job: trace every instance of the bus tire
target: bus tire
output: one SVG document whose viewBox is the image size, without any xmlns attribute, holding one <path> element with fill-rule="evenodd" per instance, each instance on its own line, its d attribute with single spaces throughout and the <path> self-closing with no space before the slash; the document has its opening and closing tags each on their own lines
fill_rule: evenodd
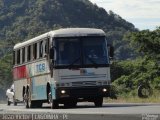
<svg viewBox="0 0 160 120">
<path fill-rule="evenodd" d="M 58 109 L 58 102 L 56 100 L 52 100 L 52 109 Z"/>
<path fill-rule="evenodd" d="M 77 102 L 75 100 L 74 102 L 66 103 L 64 103 L 64 107 L 67 108 L 75 108 L 77 106 Z"/>
<path fill-rule="evenodd" d="M 64 105 L 65 108 L 75 108 L 77 105 L 77 99 L 73 98 L 67 100 L 65 100 Z"/>
<path fill-rule="evenodd" d="M 26 104 L 26 108 L 33 108 L 33 102 L 31 100 L 30 95 L 30 91 L 29 86 L 27 86 L 26 93 L 26 98 L 25 102 Z"/>
<path fill-rule="evenodd" d="M 58 107 L 58 102 L 57 101 L 52 99 L 52 95 L 50 91 L 48 95 L 49 102 L 51 109 L 57 109 Z"/>
<path fill-rule="evenodd" d="M 74 108 L 77 106 L 77 101 L 73 101 L 72 103 L 71 101 L 71 107 Z"/>
<path fill-rule="evenodd" d="M 96 98 L 94 101 L 95 106 L 98 107 L 102 107 L 103 103 L 103 97 L 98 97 L 100 98 Z"/>
<path fill-rule="evenodd" d="M 36 108 L 42 108 L 42 104 L 44 104 L 40 101 L 36 101 L 33 103 L 31 103 L 35 105 L 33 106 Z"/>
<path fill-rule="evenodd" d="M 14 102 L 14 106 L 17 106 L 17 102 Z"/>
<path fill-rule="evenodd" d="M 26 88 L 27 87 L 23 86 L 22 94 L 23 100 L 24 101 L 25 100 Z"/>
<path fill-rule="evenodd" d="M 28 100 L 26 104 L 26 108 L 36 108 L 37 106 L 36 107 L 37 103 L 36 105 L 35 101 Z"/>
<path fill-rule="evenodd" d="M 13 102 L 14 106 L 17 106 L 17 103 L 15 99 L 13 99 Z"/>
<path fill-rule="evenodd" d="M 47 101 L 49 105 L 50 100 L 49 99 L 50 95 L 49 95 L 51 92 L 51 88 L 49 83 L 47 83 L 46 90 Z"/>
</svg>

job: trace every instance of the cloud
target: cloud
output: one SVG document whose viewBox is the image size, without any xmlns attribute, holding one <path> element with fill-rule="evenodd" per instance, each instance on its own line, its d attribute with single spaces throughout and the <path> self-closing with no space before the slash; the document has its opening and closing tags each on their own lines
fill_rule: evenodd
<svg viewBox="0 0 160 120">
<path fill-rule="evenodd" d="M 155 17 L 160 16 L 160 6 L 159 8 L 160 4 L 160 1 L 158 0 L 90 0 L 94 3 L 98 3 L 96 4 L 103 7 L 108 11 L 111 10 L 123 17 L 127 18 L 131 18 L 135 17 L 139 18 L 140 17 L 150 18 L 150 17 L 154 18 Z"/>
<path fill-rule="evenodd" d="M 150 19 L 152 23 L 152 21 L 152 20 L 154 21 L 154 19 L 159 18 L 160 18 L 160 6 L 159 8 L 160 4 L 160 0 L 89 0 L 92 2 L 97 4 L 97 5 L 102 7 L 106 9 L 107 11 L 111 10 L 122 17 L 123 18 L 127 20 L 136 19 L 142 18 L 147 20 Z M 160 25 L 159 22 L 155 22 L 155 23 L 152 24 L 155 24 Z"/>
<path fill-rule="evenodd" d="M 160 26 L 160 18 L 132 18 L 130 19 L 126 19 L 135 25 L 135 27 L 141 29 L 139 30 L 148 29 L 153 30 L 157 27 Z"/>
</svg>

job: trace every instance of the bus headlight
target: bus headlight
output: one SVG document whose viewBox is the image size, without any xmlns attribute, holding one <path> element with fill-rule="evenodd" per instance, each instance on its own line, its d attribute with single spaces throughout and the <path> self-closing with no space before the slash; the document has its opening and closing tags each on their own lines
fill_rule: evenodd
<svg viewBox="0 0 160 120">
<path fill-rule="evenodd" d="M 107 92 L 107 89 L 105 88 L 102 89 L 103 92 Z"/>
<path fill-rule="evenodd" d="M 65 90 L 61 90 L 61 93 L 64 94 L 67 92 Z"/>
</svg>

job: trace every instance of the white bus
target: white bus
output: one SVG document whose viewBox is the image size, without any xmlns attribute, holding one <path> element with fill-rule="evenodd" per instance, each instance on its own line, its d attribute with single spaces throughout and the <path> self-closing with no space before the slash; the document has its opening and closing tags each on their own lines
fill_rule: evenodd
<svg viewBox="0 0 160 120">
<path fill-rule="evenodd" d="M 46 33 L 24 42 L 16 44 L 14 47 L 13 58 L 13 75 L 15 90 L 15 95 L 14 97 L 15 101 L 22 101 L 24 100 L 26 104 L 26 108 L 42 107 L 42 104 L 46 102 L 53 108 L 58 108 L 59 104 L 63 104 L 68 107 L 75 107 L 77 103 L 83 101 L 94 102 L 95 106 L 100 107 L 103 103 L 103 97 L 110 97 L 110 87 L 111 83 L 110 72 L 110 65 L 109 61 L 110 57 L 113 57 L 113 51 L 112 47 L 107 46 L 107 42 L 104 31 L 99 29 L 87 28 L 68 28 L 52 31 Z"/>
</svg>

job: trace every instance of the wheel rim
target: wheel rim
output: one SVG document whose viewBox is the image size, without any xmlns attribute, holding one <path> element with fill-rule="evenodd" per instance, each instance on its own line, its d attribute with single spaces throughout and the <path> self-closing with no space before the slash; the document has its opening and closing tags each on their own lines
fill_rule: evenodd
<svg viewBox="0 0 160 120">
<path fill-rule="evenodd" d="M 48 97 L 49 103 L 51 108 L 53 108 L 53 101 L 51 92 L 49 92 Z"/>
<path fill-rule="evenodd" d="M 30 109 L 31 107 L 31 101 L 29 96 L 28 103 Z"/>
<path fill-rule="evenodd" d="M 29 88 L 26 95 L 26 108 L 31 108 L 31 101 L 29 92 Z"/>
<path fill-rule="evenodd" d="M 29 108 L 29 99 L 27 94 L 25 102 L 26 104 L 26 108 Z"/>
</svg>

